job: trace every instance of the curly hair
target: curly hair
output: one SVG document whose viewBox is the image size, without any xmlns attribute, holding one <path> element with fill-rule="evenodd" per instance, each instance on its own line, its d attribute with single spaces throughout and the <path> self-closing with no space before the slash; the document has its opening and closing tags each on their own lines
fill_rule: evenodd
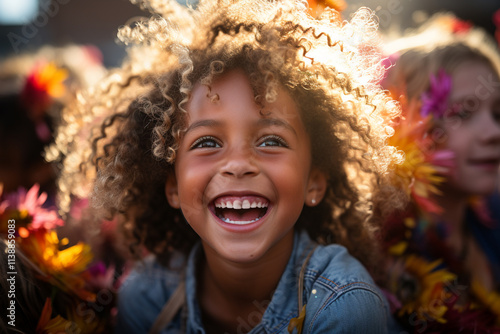
<svg viewBox="0 0 500 334">
<path fill-rule="evenodd" d="M 255 95 L 256 103 L 271 102 L 276 98 L 278 87 L 284 87 L 296 103 L 311 140 L 313 164 L 327 175 L 328 189 L 324 200 L 314 208 L 304 207 L 296 228 L 305 229 L 314 240 L 321 243 L 338 243 L 346 246 L 352 254 L 368 265 L 373 249 L 373 210 L 377 203 L 375 191 L 385 188 L 385 175 L 390 164 L 400 162 L 402 157 L 396 149 L 387 145 L 386 140 L 393 132 L 386 122 L 399 114 L 398 106 L 376 85 L 382 74 L 376 22 L 370 9 L 361 9 L 348 21 L 342 21 L 337 11 L 326 10 L 321 18 L 315 19 L 308 15 L 305 5 L 296 1 L 246 0 L 242 1 L 212 0 L 202 1 L 196 9 L 182 7 L 174 1 L 150 0 L 139 4 L 153 13 L 151 17 L 122 27 L 118 34 L 121 41 L 130 46 L 127 59 L 121 68 L 111 72 L 106 81 L 91 91 L 81 94 L 66 110 L 55 146 L 48 152 L 52 159 L 60 159 L 64 169 L 59 182 L 63 209 L 68 207 L 71 196 L 91 197 L 94 208 L 110 216 L 119 215 L 123 218 L 123 225 L 137 243 L 155 254 L 162 263 L 167 263 L 172 251 L 187 252 L 198 239 L 178 209 L 168 206 L 164 189 L 167 176 L 173 173 L 177 150 L 185 128 L 185 107 L 195 84 L 200 83 L 208 87 L 217 78 L 233 69 L 241 69 L 248 77 Z M 384 197 L 386 207 L 394 205 L 395 198 Z M 83 136 L 91 138 L 81 144 Z"/>
</svg>

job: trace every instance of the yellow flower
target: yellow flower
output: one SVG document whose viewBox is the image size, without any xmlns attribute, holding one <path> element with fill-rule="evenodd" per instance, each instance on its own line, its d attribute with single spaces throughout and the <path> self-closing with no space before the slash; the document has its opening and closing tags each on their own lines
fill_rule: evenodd
<svg viewBox="0 0 500 334">
<path fill-rule="evenodd" d="M 20 240 L 20 245 L 22 250 L 26 255 L 38 268 L 45 275 L 42 278 L 59 287 L 64 291 L 70 291 L 82 298 L 86 300 L 93 300 L 96 296 L 85 289 L 85 281 L 84 272 L 91 261 L 93 257 L 90 246 L 81 242 L 64 250 L 60 250 L 61 244 L 56 232 L 52 230 L 49 231 L 41 228 L 36 230 L 31 231 L 28 237 Z"/>
<path fill-rule="evenodd" d="M 413 280 L 414 285 L 412 291 L 405 295 L 404 291 L 399 293 L 404 295 L 402 299 L 403 305 L 399 312 L 399 316 L 415 313 L 419 319 L 433 319 L 439 322 L 447 322 L 443 317 L 447 310 L 445 303 L 449 296 L 449 292 L 446 291 L 446 286 L 450 284 L 457 277 L 453 274 L 444 269 L 434 270 L 440 265 L 441 260 L 430 262 L 413 255 L 409 255 L 405 261 L 405 270 Z"/>
<path fill-rule="evenodd" d="M 477 280 L 473 280 L 470 288 L 475 297 L 477 298 L 478 302 L 482 304 L 487 307 L 490 312 L 494 314 L 497 320 L 497 325 L 500 326 L 500 295 L 494 291 L 489 291 L 480 284 Z"/>
<path fill-rule="evenodd" d="M 34 82 L 39 89 L 47 92 L 50 96 L 55 97 L 62 97 L 65 91 L 65 87 L 63 83 L 68 75 L 66 70 L 57 68 L 54 63 L 49 63 L 44 65 L 37 67 L 32 74 Z"/>
<path fill-rule="evenodd" d="M 408 242 L 404 241 L 401 241 L 396 244 L 390 247 L 389 248 L 388 250 L 390 254 L 395 255 L 402 255 L 406 250 L 408 246 Z"/>
</svg>

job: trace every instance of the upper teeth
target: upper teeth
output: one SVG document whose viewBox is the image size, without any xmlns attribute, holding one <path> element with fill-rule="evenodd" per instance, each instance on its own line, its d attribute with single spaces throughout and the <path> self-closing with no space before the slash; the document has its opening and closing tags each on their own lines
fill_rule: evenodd
<svg viewBox="0 0 500 334">
<path fill-rule="evenodd" d="M 219 208 L 240 209 L 260 208 L 264 208 L 268 206 L 268 203 L 265 203 L 254 201 L 251 204 L 250 201 L 245 199 L 246 200 L 223 201 L 217 202 L 215 203 L 215 207 Z"/>
</svg>

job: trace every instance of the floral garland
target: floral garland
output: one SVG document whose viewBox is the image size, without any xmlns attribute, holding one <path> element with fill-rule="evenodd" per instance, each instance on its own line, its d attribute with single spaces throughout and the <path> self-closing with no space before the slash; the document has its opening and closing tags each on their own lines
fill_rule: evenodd
<svg viewBox="0 0 500 334">
<path fill-rule="evenodd" d="M 90 333 L 112 333 L 112 324 L 115 311 L 116 292 L 121 279 L 115 275 L 114 267 L 106 268 L 103 262 L 93 261 L 93 254 L 89 245 L 81 241 L 69 247 L 67 238 L 60 239 L 56 228 L 63 226 L 64 222 L 58 217 L 55 208 L 45 208 L 47 196 L 44 192 L 39 195 L 39 186 L 35 185 L 28 191 L 21 189 L 16 193 L 4 195 L 0 189 L 0 236 L 6 247 L 6 253 L 13 254 L 15 259 L 9 257 L 8 272 L 18 272 L 29 269 L 40 283 L 50 287 L 50 296 L 44 300 L 44 306 L 40 313 L 35 334 L 65 333 L 69 332 Z M 54 303 L 60 298 L 65 301 L 64 310 L 54 308 Z M 16 286 L 16 295 L 21 295 L 20 286 Z M 33 314 L 24 314 L 29 319 L 37 316 Z M 15 304 L 17 300 L 11 298 L 10 302 Z M 16 324 L 12 321 L 11 326 Z"/>
<path fill-rule="evenodd" d="M 412 198 L 412 203 L 406 212 L 394 215 L 387 220 L 381 235 L 383 249 L 390 259 L 387 263 L 386 271 L 389 275 L 387 284 L 388 296 L 395 315 L 405 327 L 416 333 L 500 333 L 500 295 L 495 292 L 487 291 L 477 282 L 463 282 L 464 270 L 462 260 L 452 256 L 453 252 L 443 242 L 448 232 L 446 225 L 439 223 L 430 223 L 429 214 L 438 214 L 443 211 L 432 199 L 432 195 L 439 195 L 439 186 L 453 167 L 453 153 L 449 151 L 436 151 L 429 134 L 440 119 L 453 112 L 448 103 L 448 98 L 451 91 L 451 77 L 440 69 L 436 75 L 431 77 L 429 90 L 422 95 L 420 101 L 406 101 L 404 95 L 390 89 L 390 94 L 401 103 L 402 115 L 400 122 L 394 125 L 395 133 L 388 142 L 402 151 L 407 156 L 403 164 L 394 166 L 393 184 L 402 189 Z M 482 202 L 475 199 L 471 204 L 477 215 L 485 224 L 490 224 Z"/>
<path fill-rule="evenodd" d="M 436 104 L 435 99 L 428 98 L 428 103 L 421 108 L 421 103 L 415 100 L 408 102 L 404 95 L 393 89 L 390 93 L 392 98 L 399 101 L 403 111 L 399 122 L 393 124 L 394 134 L 388 141 L 389 145 L 396 147 L 406 156 L 402 164 L 391 166 L 395 172 L 391 183 L 403 190 L 425 211 L 429 212 L 440 213 L 442 209 L 430 199 L 432 194 L 440 194 L 437 186 L 445 180 L 444 175 L 448 174 L 453 167 L 453 152 L 446 150 L 435 150 L 432 139 L 428 134 L 432 130 L 434 114 L 420 111 L 433 109 L 429 105 L 440 105 L 440 101 Z"/>
<path fill-rule="evenodd" d="M 461 259 L 451 256 L 452 252 L 442 241 L 446 235 L 447 231 L 444 224 L 431 223 L 423 217 L 415 215 L 415 211 L 409 210 L 404 214 L 393 218 L 386 223 L 384 239 L 384 250 L 391 258 L 388 269 L 390 274 L 387 289 L 393 297 L 393 307 L 397 318 L 408 328 L 413 328 L 415 333 L 500 333 L 500 295 L 493 291 L 487 291 L 476 281 L 469 282 L 462 279 L 465 272 Z"/>
</svg>

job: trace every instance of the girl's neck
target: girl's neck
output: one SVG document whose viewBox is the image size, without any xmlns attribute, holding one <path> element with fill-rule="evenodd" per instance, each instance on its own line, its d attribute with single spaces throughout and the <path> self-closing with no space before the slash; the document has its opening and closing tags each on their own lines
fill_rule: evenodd
<svg viewBox="0 0 500 334">
<path fill-rule="evenodd" d="M 467 201 L 468 197 L 465 195 L 457 192 L 449 191 L 444 190 L 442 196 L 436 196 L 434 199 L 439 206 L 443 209 L 443 212 L 436 217 L 437 220 L 445 223 L 453 229 L 461 232 L 462 227 L 465 222 L 465 217 L 467 206 Z"/>
<path fill-rule="evenodd" d="M 443 191 L 443 195 L 439 196 L 436 196 L 435 201 L 443 210 L 441 214 L 434 216 L 435 221 L 442 222 L 448 226 L 448 235 L 444 241 L 448 246 L 455 256 L 462 257 L 467 251 L 468 245 L 468 241 L 466 233 L 464 233 L 465 223 L 465 217 L 467 206 L 467 196 L 456 192 L 448 191 Z"/>
<path fill-rule="evenodd" d="M 245 332 L 259 323 L 262 316 L 269 303 L 288 262 L 293 248 L 293 230 L 280 241 L 287 247 L 273 248 L 261 259 L 253 263 L 243 264 L 230 262 L 220 258 L 208 247 L 204 247 L 205 255 L 205 261 L 201 267 L 198 288 L 198 295 L 204 319 L 204 325 L 213 329 L 235 332 Z"/>
<path fill-rule="evenodd" d="M 467 279 L 479 281 L 487 290 L 493 290 L 495 285 L 494 277 L 490 270 L 488 260 L 481 248 L 473 236 L 465 231 L 465 227 L 466 221 L 465 216 L 468 203 L 468 195 L 461 194 L 457 192 L 443 192 L 443 196 L 436 198 L 436 203 L 443 208 L 443 213 L 436 219 L 445 223 L 450 227 L 448 236 L 445 241 L 446 243 L 454 253 L 461 265 L 463 272 L 459 275 L 465 275 Z"/>
</svg>

